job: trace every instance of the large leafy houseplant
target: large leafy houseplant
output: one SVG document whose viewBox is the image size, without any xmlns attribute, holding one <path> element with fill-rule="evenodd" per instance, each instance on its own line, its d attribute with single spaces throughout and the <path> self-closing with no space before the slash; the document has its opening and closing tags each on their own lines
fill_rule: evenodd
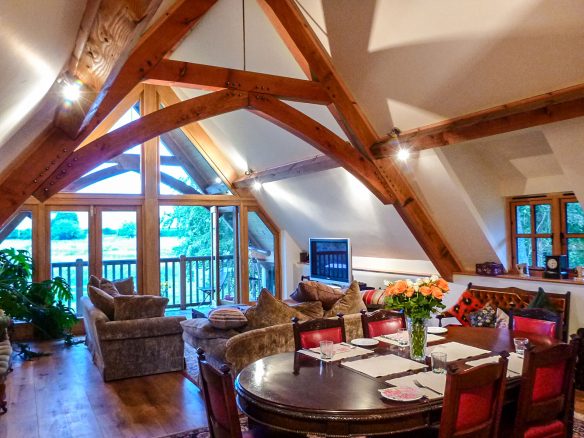
<svg viewBox="0 0 584 438">
<path fill-rule="evenodd" d="M 28 251 L 10 248 L 0 250 L 0 307 L 12 318 L 29 322 L 33 324 L 36 334 L 41 337 L 58 339 L 67 335 L 78 318 L 67 304 L 72 298 L 70 287 L 63 278 L 58 277 L 40 282 L 31 282 L 33 268 L 32 259 Z"/>
</svg>

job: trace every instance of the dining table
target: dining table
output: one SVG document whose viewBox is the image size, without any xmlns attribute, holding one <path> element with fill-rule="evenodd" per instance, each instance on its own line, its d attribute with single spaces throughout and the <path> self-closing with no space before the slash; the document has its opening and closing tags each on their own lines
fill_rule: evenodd
<svg viewBox="0 0 584 438">
<path fill-rule="evenodd" d="M 329 437 L 374 436 L 421 430 L 439 424 L 443 398 L 424 397 L 416 401 L 405 402 L 388 400 L 381 397 L 379 390 L 390 387 L 386 380 L 428 370 L 407 371 L 400 374 L 373 377 L 357 371 L 347 366 L 350 362 L 368 357 L 393 355 L 409 359 L 409 347 L 403 347 L 380 341 L 376 346 L 370 348 L 361 356 L 329 362 L 322 361 L 315 355 L 308 355 L 301 351 L 282 353 L 263 358 L 245 367 L 235 379 L 238 408 L 249 417 L 250 421 L 273 429 L 303 435 L 310 434 Z M 455 342 L 486 350 L 490 352 L 448 363 L 450 367 L 468 368 L 467 362 L 506 351 L 514 352 L 514 337 L 526 337 L 533 346 L 554 345 L 560 341 L 551 338 L 500 328 L 449 326 L 442 338 L 429 346 Z M 511 403 L 517 400 L 521 376 L 517 374 L 508 376 L 505 403 Z M 426 364 L 430 363 L 427 357 Z"/>
</svg>

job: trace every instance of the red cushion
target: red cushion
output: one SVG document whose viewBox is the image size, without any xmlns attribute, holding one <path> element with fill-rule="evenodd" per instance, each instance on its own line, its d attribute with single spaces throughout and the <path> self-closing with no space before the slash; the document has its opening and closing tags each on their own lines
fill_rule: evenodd
<svg viewBox="0 0 584 438">
<path fill-rule="evenodd" d="M 384 304 L 385 300 L 385 291 L 378 289 L 373 289 L 369 290 L 362 291 L 362 298 L 366 306 L 373 305 L 380 305 Z"/>
<path fill-rule="evenodd" d="M 368 323 L 369 332 L 369 336 L 373 338 L 378 336 L 396 333 L 399 329 L 403 327 L 401 318 L 392 318 L 384 320 L 371 322 Z"/>
<path fill-rule="evenodd" d="M 469 290 L 465 290 L 459 298 L 456 304 L 450 308 L 446 311 L 458 319 L 460 323 L 464 326 L 470 326 L 470 322 L 467 316 L 472 312 L 481 309 L 483 306 L 480 300 L 478 300 Z"/>
<path fill-rule="evenodd" d="M 518 316 L 513 316 L 513 325 L 512 329 L 515 330 L 551 337 L 555 337 L 556 333 L 556 322 Z"/>
<path fill-rule="evenodd" d="M 488 385 L 461 392 L 459 400 L 459 408 L 456 423 L 456 431 L 462 431 L 480 424 L 488 420 L 491 416 L 493 400 L 494 385 Z"/>
<path fill-rule="evenodd" d="M 535 402 L 546 400 L 560 395 L 563 389 L 564 374 L 566 365 L 564 361 L 545 367 L 541 367 L 536 369 L 532 396 L 532 400 Z"/>
<path fill-rule="evenodd" d="M 532 426 L 525 431 L 524 438 L 562 438 L 565 436 L 564 431 L 564 424 L 558 420 L 557 420 L 541 425 Z"/>
<path fill-rule="evenodd" d="M 335 327 L 326 329 L 301 332 L 300 337 L 301 348 L 307 349 L 317 347 L 320 345 L 320 341 L 325 340 L 329 340 L 335 343 L 339 343 L 343 341 L 342 336 L 342 331 L 340 327 Z"/>
</svg>

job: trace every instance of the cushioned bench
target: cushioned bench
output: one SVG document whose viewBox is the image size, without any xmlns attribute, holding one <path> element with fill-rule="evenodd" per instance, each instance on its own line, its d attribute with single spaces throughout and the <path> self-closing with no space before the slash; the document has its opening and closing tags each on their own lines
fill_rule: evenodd
<svg viewBox="0 0 584 438">
<path fill-rule="evenodd" d="M 500 288 L 473 285 L 469 284 L 467 290 L 475 297 L 484 304 L 489 303 L 508 312 L 510 309 L 527 307 L 538 292 L 533 291 L 529 291 L 514 287 Z M 565 342 L 568 338 L 569 315 L 570 309 L 570 291 L 564 294 L 558 293 L 546 293 L 549 302 L 555 307 L 555 311 L 561 315 L 562 327 L 562 338 Z M 437 316 L 441 327 L 443 318 L 455 316 L 446 311 Z"/>
<path fill-rule="evenodd" d="M 11 364 L 12 349 L 10 342 L 7 338 L 6 340 L 0 342 L 0 408 L 4 413 L 7 412 L 6 389 L 6 385 L 5 387 L 7 377 L 10 371 L 12 371 Z"/>
</svg>

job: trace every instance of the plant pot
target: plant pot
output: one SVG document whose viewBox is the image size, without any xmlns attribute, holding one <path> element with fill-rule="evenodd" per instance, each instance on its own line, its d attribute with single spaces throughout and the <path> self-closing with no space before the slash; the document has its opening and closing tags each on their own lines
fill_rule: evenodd
<svg viewBox="0 0 584 438">
<path fill-rule="evenodd" d="M 425 362 L 426 357 L 427 337 L 427 326 L 428 320 L 424 318 L 413 318 L 407 317 L 407 327 L 409 336 L 410 350 L 410 359 L 420 362 Z"/>
</svg>

